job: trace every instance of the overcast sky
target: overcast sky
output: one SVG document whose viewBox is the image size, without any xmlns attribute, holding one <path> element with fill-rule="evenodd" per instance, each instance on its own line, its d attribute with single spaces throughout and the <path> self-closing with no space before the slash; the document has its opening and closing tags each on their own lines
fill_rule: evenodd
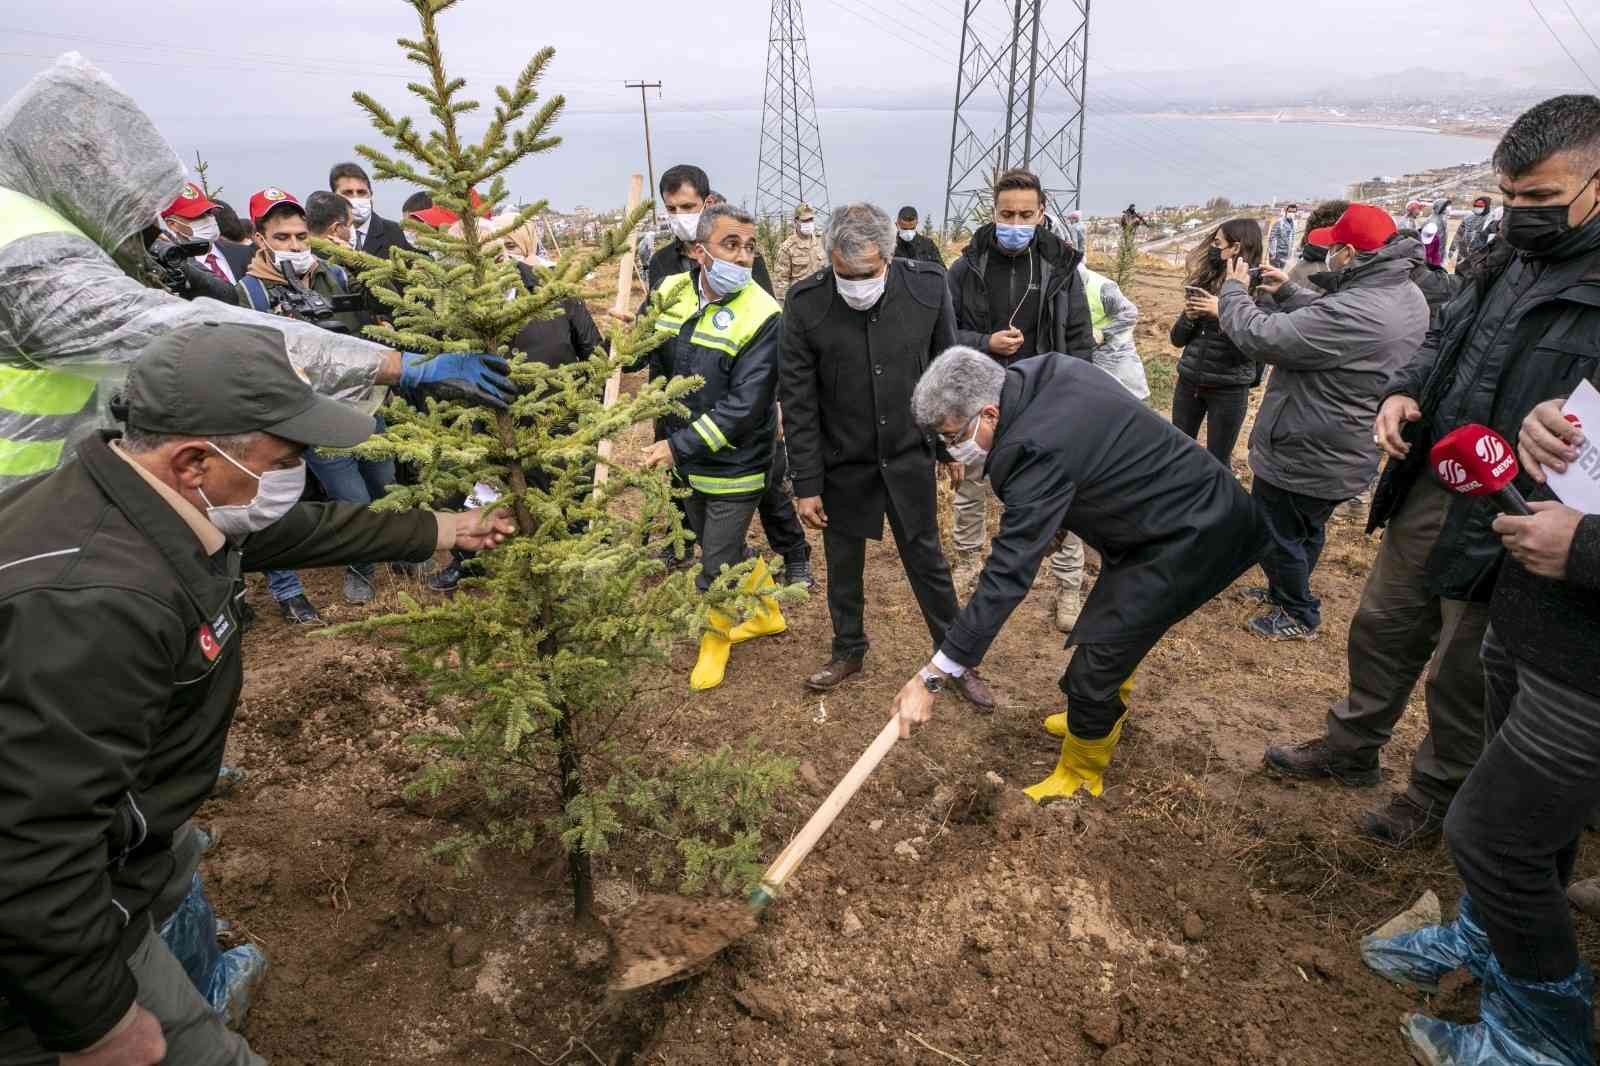
<svg viewBox="0 0 1600 1066">
<path fill-rule="evenodd" d="M 0 32 L 0 99 L 60 52 L 76 48 L 117 77 L 164 126 L 203 115 L 259 121 L 316 117 L 328 132 L 362 126 L 347 93 L 358 85 L 393 103 L 403 99 L 406 67 L 392 39 L 414 30 L 414 16 L 402 0 L 281 0 L 246 6 L 211 0 L 4 0 L 8 15 Z M 1091 29 L 1091 95 L 1095 76 L 1139 75 L 1137 92 L 1161 93 L 1161 79 L 1141 75 L 1165 70 L 1214 71 L 1233 88 L 1258 64 L 1265 79 L 1304 79 L 1303 84 L 1327 84 L 1341 77 L 1421 66 L 1484 75 L 1571 64 L 1527 3 L 1481 0 L 1423 3 L 1400 0 L 1339 0 L 1337 16 L 1322 2 L 1263 4 L 1193 3 L 1184 0 L 1096 0 Z M 663 109 L 760 107 L 770 6 L 759 0 L 703 5 L 700 19 L 687 18 L 684 7 L 636 0 L 469 0 L 443 18 L 447 55 L 461 75 L 506 78 L 539 46 L 554 45 L 559 52 L 547 86 L 567 94 L 575 110 L 621 111 L 637 106 L 638 96 L 620 83 L 641 77 L 665 82 Z M 871 106 L 875 99 L 946 98 L 953 92 L 962 0 L 804 0 L 815 85 L 822 106 Z M 1538 7 L 1596 81 L 1600 81 L 1600 48 L 1587 39 L 1571 11 L 1588 11 L 1587 31 L 1600 38 L 1600 9 L 1593 0 L 1537 0 Z M 989 29 L 1002 22 L 1007 0 L 982 0 L 979 19 Z M 1055 0 L 1048 24 L 1066 26 L 1070 0 Z"/>
</svg>

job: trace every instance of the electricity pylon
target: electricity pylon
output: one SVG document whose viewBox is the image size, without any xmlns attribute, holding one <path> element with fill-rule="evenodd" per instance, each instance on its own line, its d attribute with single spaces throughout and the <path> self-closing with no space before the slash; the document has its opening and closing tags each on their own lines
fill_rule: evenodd
<svg viewBox="0 0 1600 1066">
<path fill-rule="evenodd" d="M 825 211 L 828 199 L 822 149 L 800 0 L 773 0 L 770 19 L 768 63 L 757 175 L 756 216 L 782 221 L 790 219 L 797 204 L 805 201 L 821 212 Z"/>
</svg>

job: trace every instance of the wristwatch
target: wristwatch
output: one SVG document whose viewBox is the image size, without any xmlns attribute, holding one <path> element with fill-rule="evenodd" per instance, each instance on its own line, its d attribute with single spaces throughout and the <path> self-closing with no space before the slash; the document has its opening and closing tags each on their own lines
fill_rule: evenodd
<svg viewBox="0 0 1600 1066">
<path fill-rule="evenodd" d="M 937 673 L 926 667 L 919 671 L 918 675 L 927 691 L 932 694 L 937 695 L 942 692 L 946 679 L 943 675 Z"/>
</svg>

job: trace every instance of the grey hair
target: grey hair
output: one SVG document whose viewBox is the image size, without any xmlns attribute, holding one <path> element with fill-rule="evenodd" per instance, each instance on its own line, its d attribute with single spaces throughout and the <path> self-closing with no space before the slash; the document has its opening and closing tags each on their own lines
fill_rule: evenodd
<svg viewBox="0 0 1600 1066">
<path fill-rule="evenodd" d="M 208 440 L 219 449 L 236 458 L 242 457 L 250 448 L 259 436 L 258 432 L 231 435 L 209 436 L 198 434 L 182 435 L 150 432 L 128 424 L 124 429 L 120 445 L 129 454 L 140 454 L 155 451 L 175 442 L 202 439 Z"/>
<path fill-rule="evenodd" d="M 969 421 L 985 406 L 999 404 L 1006 370 L 991 357 L 970 347 L 954 346 L 945 350 L 923 373 L 914 390 L 911 403 L 914 420 L 923 429 L 936 431 L 952 418 Z"/>
<path fill-rule="evenodd" d="M 696 231 L 696 240 L 703 243 L 709 241 L 719 219 L 728 218 L 739 224 L 755 225 L 755 219 L 751 214 L 741 208 L 724 201 L 704 209 L 701 214 Z"/>
<path fill-rule="evenodd" d="M 830 254 L 838 252 L 847 263 L 857 262 L 863 259 L 871 248 L 876 247 L 886 263 L 894 257 L 896 239 L 895 226 L 888 214 L 876 206 L 865 202 L 854 202 L 832 212 L 827 229 L 827 246 Z"/>
</svg>

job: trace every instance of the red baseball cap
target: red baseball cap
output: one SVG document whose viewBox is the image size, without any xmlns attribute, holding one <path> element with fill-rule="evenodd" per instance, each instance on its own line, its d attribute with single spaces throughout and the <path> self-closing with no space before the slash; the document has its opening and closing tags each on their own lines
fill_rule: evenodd
<svg viewBox="0 0 1600 1066">
<path fill-rule="evenodd" d="M 459 215 L 447 208 L 439 205 L 411 213 L 411 218 L 437 228 L 444 229 L 459 221 Z M 469 189 L 469 201 L 476 212 L 483 214 L 481 198 L 475 189 Z"/>
<path fill-rule="evenodd" d="M 163 218 L 175 217 L 188 221 L 196 219 L 208 212 L 216 209 L 216 205 L 207 197 L 199 186 L 192 182 L 187 182 L 179 195 L 161 214 Z"/>
<path fill-rule="evenodd" d="M 274 209 L 285 204 L 291 205 L 304 214 L 304 209 L 299 200 L 283 189 L 275 187 L 269 187 L 259 191 L 252 196 L 249 202 L 249 212 L 252 223 L 258 225 L 264 217 Z"/>
<path fill-rule="evenodd" d="M 1356 203 L 1350 205 L 1333 226 L 1313 230 L 1307 237 L 1308 243 L 1324 249 L 1337 245 L 1351 245 L 1359 252 L 1371 252 L 1383 246 L 1397 231 L 1395 222 L 1386 211 L 1371 205 Z"/>
</svg>

